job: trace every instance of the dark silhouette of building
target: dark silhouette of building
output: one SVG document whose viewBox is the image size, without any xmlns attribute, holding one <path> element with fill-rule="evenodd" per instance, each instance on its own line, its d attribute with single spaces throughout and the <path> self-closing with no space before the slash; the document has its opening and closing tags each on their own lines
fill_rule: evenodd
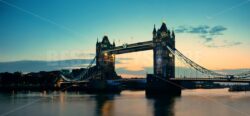
<svg viewBox="0 0 250 116">
<path fill-rule="evenodd" d="M 115 54 L 112 54 L 108 52 L 101 52 L 103 51 L 110 50 L 115 48 L 115 43 L 111 44 L 108 38 L 108 36 L 104 36 L 101 42 L 97 42 L 99 41 L 97 39 L 96 48 L 96 65 L 98 70 L 101 75 L 101 78 L 104 79 L 113 79 L 117 78 L 117 75 L 115 71 Z"/>
<path fill-rule="evenodd" d="M 180 84 L 169 80 L 171 78 L 175 78 L 175 57 L 168 48 L 169 46 L 171 49 L 175 49 L 175 35 L 174 31 L 170 32 L 164 22 L 161 26 L 157 31 L 154 25 L 153 34 L 153 50 L 154 74 L 148 74 L 147 77 L 147 81 L 146 94 L 156 95 L 159 94 L 177 94 L 177 95 L 181 93 L 181 88 L 176 85 Z"/>
<path fill-rule="evenodd" d="M 175 56 L 167 49 L 167 45 L 168 46 L 173 49 L 175 48 L 175 35 L 173 30 L 171 34 L 167 27 L 165 23 L 162 23 L 162 24 L 161 28 L 156 31 L 156 29 L 154 25 L 153 34 L 153 41 L 154 49 L 153 47 L 154 61 L 154 74 L 165 79 L 170 78 L 174 78 L 175 76 Z"/>
</svg>

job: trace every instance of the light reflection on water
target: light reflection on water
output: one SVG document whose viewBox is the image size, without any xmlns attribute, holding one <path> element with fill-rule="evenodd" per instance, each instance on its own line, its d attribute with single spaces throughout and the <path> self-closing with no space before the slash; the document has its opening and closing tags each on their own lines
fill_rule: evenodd
<svg viewBox="0 0 250 116">
<path fill-rule="evenodd" d="M 197 116 L 209 116 L 213 115 L 230 116 L 239 116 L 250 115 L 249 106 L 250 108 L 250 92 L 228 92 L 227 89 L 212 89 L 208 90 L 200 89 L 193 90 L 186 90 L 182 91 L 182 95 L 178 97 L 173 97 L 165 96 L 154 98 L 145 97 L 145 91 L 124 91 L 119 94 L 88 94 L 80 92 L 20 92 L 0 93 L 0 115 L 3 114 L 10 116 L 22 116 L 26 115 L 35 116 L 58 116 L 56 115 L 65 116 L 129 116 Z"/>
</svg>

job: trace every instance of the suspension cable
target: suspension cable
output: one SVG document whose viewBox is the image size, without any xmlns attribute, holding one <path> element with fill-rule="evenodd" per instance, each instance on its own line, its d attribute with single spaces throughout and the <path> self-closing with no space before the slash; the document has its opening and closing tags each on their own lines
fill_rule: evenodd
<svg viewBox="0 0 250 116">
<path fill-rule="evenodd" d="M 202 73 L 208 74 L 209 75 L 213 75 L 219 77 L 224 77 L 227 75 L 220 74 L 213 71 L 207 69 L 201 66 L 188 58 L 181 53 L 181 52 L 174 48 L 174 50 L 172 49 L 168 46 L 167 45 L 168 50 L 174 55 L 181 58 L 182 60 L 183 61 L 196 70 Z"/>
<path fill-rule="evenodd" d="M 233 74 L 234 76 L 244 78 L 250 77 L 250 70 L 245 72 Z"/>
<path fill-rule="evenodd" d="M 70 79 L 70 77 L 67 77 L 62 74 L 60 75 L 63 80 L 64 78 L 64 80 L 69 82 L 83 80 L 83 77 L 84 79 L 85 75 L 88 75 L 89 70 L 92 66 L 95 60 L 96 60 L 96 56 L 95 56 L 88 66 L 87 66 L 85 70 L 81 72 L 78 76 L 74 77 L 72 75 Z"/>
</svg>

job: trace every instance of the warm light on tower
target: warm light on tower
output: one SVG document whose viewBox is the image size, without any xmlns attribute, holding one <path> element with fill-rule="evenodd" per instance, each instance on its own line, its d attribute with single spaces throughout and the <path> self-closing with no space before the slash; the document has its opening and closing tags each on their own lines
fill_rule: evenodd
<svg viewBox="0 0 250 116">
<path fill-rule="evenodd" d="M 105 52 L 104 55 L 105 56 L 109 55 Z"/>
</svg>

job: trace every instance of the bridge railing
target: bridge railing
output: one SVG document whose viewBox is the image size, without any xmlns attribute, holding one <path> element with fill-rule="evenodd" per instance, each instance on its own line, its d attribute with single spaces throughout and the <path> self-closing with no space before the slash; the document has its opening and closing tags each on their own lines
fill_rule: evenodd
<svg viewBox="0 0 250 116">
<path fill-rule="evenodd" d="M 125 45 L 115 47 L 114 49 L 102 51 L 105 53 L 107 53 L 120 54 L 120 51 L 126 51 L 127 49 L 127 52 L 130 52 L 137 49 L 142 48 L 141 51 L 145 49 L 146 50 L 152 49 L 153 47 L 153 42 L 151 41 L 147 41 L 145 42 L 141 42 L 130 44 L 123 44 Z"/>
</svg>

